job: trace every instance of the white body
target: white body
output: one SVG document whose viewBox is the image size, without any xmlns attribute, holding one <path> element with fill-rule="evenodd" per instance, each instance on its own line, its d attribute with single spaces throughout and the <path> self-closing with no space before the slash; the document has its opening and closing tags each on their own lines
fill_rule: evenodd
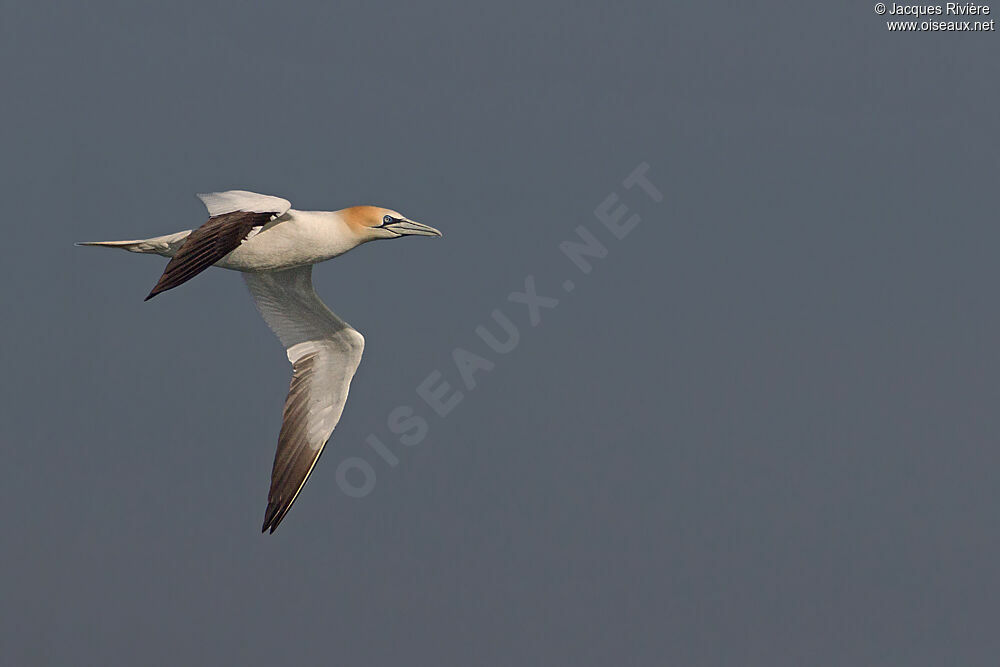
<svg viewBox="0 0 1000 667">
<path fill-rule="evenodd" d="M 262 227 L 258 233 L 253 234 L 236 249 L 223 258 L 216 266 L 247 272 L 281 269 L 313 264 L 327 260 L 349 251 L 364 241 L 340 217 L 337 212 L 291 210 Z"/>
<path fill-rule="evenodd" d="M 339 212 L 290 210 L 260 228 L 255 228 L 244 242 L 218 262 L 214 266 L 245 272 L 255 272 L 277 270 L 318 263 L 340 255 L 370 239 L 360 236 L 342 218 Z M 186 230 L 174 234 L 138 241 L 114 242 L 127 250 L 144 253 L 153 253 L 172 258 L 192 230 Z"/>
</svg>

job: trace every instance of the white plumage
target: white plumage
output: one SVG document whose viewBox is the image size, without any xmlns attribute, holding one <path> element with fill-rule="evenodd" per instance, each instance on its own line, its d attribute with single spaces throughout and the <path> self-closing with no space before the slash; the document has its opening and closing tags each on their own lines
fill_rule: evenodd
<svg viewBox="0 0 1000 667">
<path fill-rule="evenodd" d="M 196 195 L 204 203 L 211 217 L 238 211 L 253 212 L 273 212 L 277 217 L 291 209 L 291 204 L 288 200 L 274 196 L 264 195 L 243 190 L 231 190 L 223 192 L 203 193 Z"/>
</svg>

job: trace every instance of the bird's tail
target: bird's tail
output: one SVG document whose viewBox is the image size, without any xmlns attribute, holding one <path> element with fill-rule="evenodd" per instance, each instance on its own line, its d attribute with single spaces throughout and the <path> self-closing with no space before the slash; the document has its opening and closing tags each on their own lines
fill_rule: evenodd
<svg viewBox="0 0 1000 667">
<path fill-rule="evenodd" d="M 81 242 L 75 244 L 78 246 L 92 246 L 118 248 L 131 252 L 162 255 L 171 258 L 192 230 L 186 230 L 174 234 L 139 240 L 108 241 L 92 242 Z"/>
</svg>

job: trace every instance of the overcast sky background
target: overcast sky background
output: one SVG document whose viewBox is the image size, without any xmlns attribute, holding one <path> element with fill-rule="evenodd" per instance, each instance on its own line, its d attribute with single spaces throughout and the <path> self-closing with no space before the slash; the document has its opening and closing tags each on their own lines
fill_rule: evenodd
<svg viewBox="0 0 1000 667">
<path fill-rule="evenodd" d="M 1000 542 L 997 497 L 1000 306 L 997 302 L 998 44 L 996 33 L 890 34 L 869 3 L 809 4 L 517 3 L 46 3 L 2 2 L 3 116 L 2 402 L 0 647 L 6 664 L 687 665 L 995 665 Z M 206 217 L 193 193 L 233 187 L 279 195 L 308 210 L 378 203 L 440 228 L 446 237 L 369 244 L 314 271 L 318 293 L 368 340 L 342 421 L 298 502 L 273 537 L 258 534 L 290 367 L 236 274 L 214 270 L 146 304 L 142 300 L 163 269 L 164 259 L 72 246 L 73 241 L 146 237 L 198 226 Z M 433 371 L 460 387 L 450 354 L 460 346 L 496 363 L 443 419 L 416 398 L 415 387 Z M 473 333 L 498 307 L 520 328 L 520 343 L 505 357 L 491 352 Z M 557 249 L 582 224 L 608 247 L 585 276 Z M 398 405 L 412 405 L 430 424 L 425 441 L 407 448 L 386 429 L 387 414 Z M 335 470 L 350 456 L 369 460 L 377 476 L 371 494 L 354 500 L 339 488 Z M 619 241 L 595 219 L 594 210 L 613 192 L 642 222 Z M 558 303 L 532 328 L 524 305 L 506 300 L 529 276 Z M 659 204 L 621 182 L 642 161 L 665 198 Z M 400 460 L 391 468 L 364 442 L 371 433 Z"/>
</svg>

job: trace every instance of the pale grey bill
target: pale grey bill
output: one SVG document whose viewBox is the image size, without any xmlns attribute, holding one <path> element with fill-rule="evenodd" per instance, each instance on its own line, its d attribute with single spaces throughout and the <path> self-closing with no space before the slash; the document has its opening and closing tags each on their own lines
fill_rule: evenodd
<svg viewBox="0 0 1000 667">
<path fill-rule="evenodd" d="M 384 227 L 400 235 L 413 235 L 436 236 L 441 237 L 442 233 L 438 230 L 430 226 L 408 220 L 404 220 L 399 222 L 389 224 Z"/>
</svg>

